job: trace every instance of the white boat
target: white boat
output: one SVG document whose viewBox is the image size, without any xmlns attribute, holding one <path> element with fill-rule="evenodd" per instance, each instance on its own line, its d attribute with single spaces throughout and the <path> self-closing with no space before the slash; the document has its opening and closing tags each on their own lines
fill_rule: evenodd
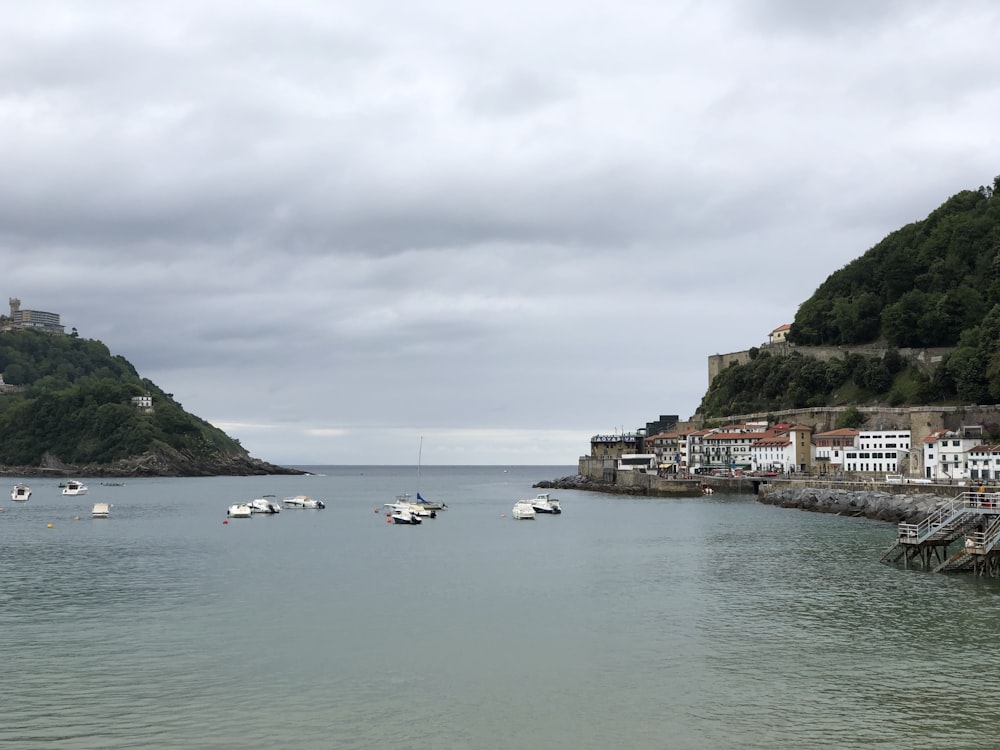
<svg viewBox="0 0 1000 750">
<path fill-rule="evenodd" d="M 95 503 L 92 510 L 92 518 L 109 518 L 111 505 L 107 503 Z"/>
<path fill-rule="evenodd" d="M 421 504 L 415 502 L 411 502 L 408 494 L 397 496 L 394 503 L 386 503 L 385 506 L 390 510 L 386 511 L 391 514 L 400 511 L 406 511 L 420 518 L 436 518 L 436 510 L 429 509 Z"/>
<path fill-rule="evenodd" d="M 536 513 L 549 514 L 561 514 L 561 507 L 558 499 L 551 498 L 549 493 L 540 493 L 534 499 L 529 501 Z"/>
<path fill-rule="evenodd" d="M 31 493 L 31 489 L 26 485 L 22 483 L 18 483 L 13 486 L 11 493 L 11 497 L 13 501 L 24 502 L 30 499 Z"/>
<path fill-rule="evenodd" d="M 447 509 L 447 504 L 438 502 L 431 502 L 424 499 L 418 490 L 416 496 L 416 500 L 412 503 L 424 509 L 434 511 Z"/>
<path fill-rule="evenodd" d="M 326 507 L 324 501 L 313 499 L 308 496 L 302 495 L 287 497 L 282 501 L 282 507 L 286 509 L 293 508 L 316 509 L 323 509 Z"/>
<path fill-rule="evenodd" d="M 526 500 L 520 500 L 513 506 L 512 513 L 512 517 L 517 520 L 535 520 L 536 512 L 530 501 Z"/>
<path fill-rule="evenodd" d="M 252 514 L 250 503 L 238 503 L 229 506 L 227 510 L 227 516 L 231 518 L 250 518 Z"/>
<path fill-rule="evenodd" d="M 397 508 L 391 512 L 389 517 L 394 524 L 415 525 L 422 523 L 422 519 L 407 508 Z"/>
<path fill-rule="evenodd" d="M 276 514 L 280 512 L 281 506 L 273 500 L 274 495 L 270 495 L 254 499 L 249 504 L 252 513 L 271 514 Z"/>
<path fill-rule="evenodd" d="M 81 482 L 75 480 L 71 480 L 66 482 L 61 494 L 75 496 L 87 494 L 88 488 Z"/>
</svg>

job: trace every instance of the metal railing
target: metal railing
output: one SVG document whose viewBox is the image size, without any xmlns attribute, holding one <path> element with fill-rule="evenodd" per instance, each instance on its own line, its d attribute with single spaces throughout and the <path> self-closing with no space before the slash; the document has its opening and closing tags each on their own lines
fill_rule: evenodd
<svg viewBox="0 0 1000 750">
<path fill-rule="evenodd" d="M 919 544 L 936 536 L 945 537 L 961 530 L 959 521 L 966 522 L 974 515 L 1000 515 L 1000 493 L 966 491 L 936 509 L 918 523 L 898 523 L 898 542 L 905 544 Z"/>
</svg>

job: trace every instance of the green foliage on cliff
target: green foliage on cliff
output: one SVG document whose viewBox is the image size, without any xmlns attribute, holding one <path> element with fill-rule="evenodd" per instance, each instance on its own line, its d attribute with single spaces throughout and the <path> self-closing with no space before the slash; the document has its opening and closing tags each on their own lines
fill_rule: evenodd
<svg viewBox="0 0 1000 750">
<path fill-rule="evenodd" d="M 868 403 L 895 406 L 941 404 L 1000 404 L 1000 176 L 988 187 L 964 191 L 952 197 L 924 219 L 893 232 L 866 253 L 829 276 L 799 308 L 787 338 L 792 344 L 833 346 L 875 343 L 902 348 L 950 347 L 954 349 L 928 378 L 909 364 L 892 348 L 884 358 L 850 355 L 824 362 L 800 355 L 770 356 L 766 350 L 751 350 L 749 364 L 731 366 L 716 377 L 698 410 L 707 417 L 798 408 Z"/>
<path fill-rule="evenodd" d="M 121 356 L 113 356 L 102 342 L 70 336 L 54 336 L 31 331 L 0 332 L 0 371 L 6 384 L 24 386 L 23 392 L 0 394 L 0 464 L 39 465 L 46 452 L 69 464 L 106 464 L 166 447 L 197 459 L 211 460 L 220 456 L 247 456 L 245 449 L 219 429 L 188 413 L 169 395 L 148 380 L 140 377 L 133 366 Z M 155 409 L 153 414 L 143 414 L 131 404 L 131 397 L 152 394 Z"/>
<path fill-rule="evenodd" d="M 964 331 L 979 326 L 985 315 L 1000 303 L 1000 177 L 996 177 L 993 186 L 959 192 L 925 218 L 893 232 L 866 253 L 829 276 L 799 308 L 789 334 L 789 342 L 804 345 L 841 345 L 866 343 L 881 339 L 896 347 L 936 347 L 957 345 Z"/>
<path fill-rule="evenodd" d="M 911 366 L 893 349 L 883 357 L 867 357 L 851 354 L 824 362 L 795 352 L 789 355 L 774 356 L 766 351 L 757 351 L 746 364 L 733 363 L 717 375 L 703 399 L 698 411 L 707 417 L 769 412 L 803 408 L 844 405 L 869 402 L 897 406 L 947 402 L 957 399 L 954 382 L 945 377 L 930 379 Z"/>
</svg>

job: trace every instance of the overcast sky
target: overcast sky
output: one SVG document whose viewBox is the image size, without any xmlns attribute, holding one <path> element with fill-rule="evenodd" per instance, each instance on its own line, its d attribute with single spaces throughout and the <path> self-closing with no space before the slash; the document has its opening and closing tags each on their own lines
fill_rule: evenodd
<svg viewBox="0 0 1000 750">
<path fill-rule="evenodd" d="M 80 1 L 7 3 L 0 28 L 0 296 L 21 298 L 23 308 L 59 312 L 67 328 L 102 341 L 193 412 L 235 436 L 256 457 L 282 464 L 415 464 L 423 435 L 423 464 L 575 464 L 595 433 L 633 430 L 663 414 L 693 415 L 707 387 L 707 356 L 762 344 L 828 276 L 900 226 L 921 219 L 955 192 L 991 183 L 1000 170 L 1000 75 L 997 71 L 1000 7 L 996 2 L 736 0 L 708 3 L 677 0 L 471 3 L 454 0 Z"/>
</svg>

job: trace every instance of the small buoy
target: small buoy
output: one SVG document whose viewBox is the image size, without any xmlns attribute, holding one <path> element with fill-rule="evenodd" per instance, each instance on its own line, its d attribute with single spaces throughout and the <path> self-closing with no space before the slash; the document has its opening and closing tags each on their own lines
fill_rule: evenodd
<svg viewBox="0 0 1000 750">
<path fill-rule="evenodd" d="M 506 514 L 502 513 L 500 515 L 501 518 L 504 518 Z"/>
<path fill-rule="evenodd" d="M 80 520 L 80 518 L 81 517 L 77 516 L 76 515 L 75 520 Z"/>
<path fill-rule="evenodd" d="M 379 514 L 380 512 L 379 508 L 375 508 L 374 511 L 375 514 Z"/>
<path fill-rule="evenodd" d="M 392 521 L 391 515 L 386 517 L 386 522 L 389 523 L 393 522 Z"/>
<path fill-rule="evenodd" d="M 224 519 L 223 522 L 224 525 L 228 524 L 228 519 Z"/>
<path fill-rule="evenodd" d="M 48 525 L 47 523 L 47 528 L 53 528 L 53 526 L 50 522 Z"/>
</svg>

